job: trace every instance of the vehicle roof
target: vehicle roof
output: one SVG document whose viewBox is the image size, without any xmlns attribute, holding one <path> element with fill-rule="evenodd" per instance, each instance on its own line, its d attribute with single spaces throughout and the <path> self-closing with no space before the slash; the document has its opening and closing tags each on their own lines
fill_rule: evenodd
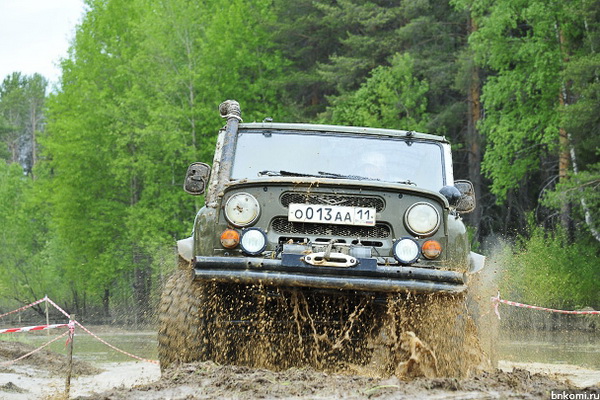
<svg viewBox="0 0 600 400">
<path fill-rule="evenodd" d="M 239 129 L 244 130 L 270 130 L 295 131 L 331 132 L 345 134 L 361 134 L 370 136 L 422 139 L 448 143 L 445 137 L 436 135 L 423 133 L 412 131 L 377 128 L 331 125 L 295 123 L 277 123 L 263 122 L 261 123 L 243 123 L 239 125 Z"/>
</svg>

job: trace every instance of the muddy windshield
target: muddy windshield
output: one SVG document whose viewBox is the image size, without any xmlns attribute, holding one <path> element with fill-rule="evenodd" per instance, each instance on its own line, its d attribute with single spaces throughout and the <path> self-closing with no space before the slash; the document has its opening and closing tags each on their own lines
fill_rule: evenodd
<svg viewBox="0 0 600 400">
<path fill-rule="evenodd" d="M 234 180 L 264 176 L 301 176 L 399 182 L 437 191 L 445 185 L 444 172 L 444 153 L 441 145 L 435 142 L 376 137 L 361 135 L 348 135 L 313 133 L 304 134 L 271 132 L 264 134 L 260 132 L 240 132 L 238 139 L 232 174 Z"/>
</svg>

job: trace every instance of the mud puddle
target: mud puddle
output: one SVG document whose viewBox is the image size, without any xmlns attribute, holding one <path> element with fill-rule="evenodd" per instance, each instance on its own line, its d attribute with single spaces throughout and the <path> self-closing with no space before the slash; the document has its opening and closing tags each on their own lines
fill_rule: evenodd
<svg viewBox="0 0 600 400">
<path fill-rule="evenodd" d="M 46 343 L 61 332 L 34 332 L 16 334 L 4 337 L 0 344 L 0 400 L 51 399 L 63 399 L 68 368 L 66 340 L 61 339 L 28 357 L 14 363 L 10 362 Z M 121 387 L 127 387 L 154 382 L 160 378 L 160 371 L 158 365 L 134 360 L 123 354 L 113 351 L 89 335 L 76 333 L 74 345 L 73 369 L 71 383 L 71 399 Z M 90 329 L 109 342 L 126 351 L 151 359 L 156 359 L 156 333 L 151 331 L 127 331 L 115 327 L 95 326 Z"/>
<path fill-rule="evenodd" d="M 161 377 L 157 366 L 137 362 L 101 363 L 102 371 L 97 374 L 77 377 L 72 380 L 71 398 L 96 399 L 212 399 L 216 398 L 229 399 L 363 399 L 371 398 L 384 399 L 549 399 L 551 391 L 560 392 L 576 388 L 587 388 L 586 393 L 600 393 L 600 372 L 567 365 L 500 363 L 502 369 L 463 380 L 438 378 L 401 381 L 397 378 L 384 379 L 359 375 L 329 374 L 308 369 L 292 369 L 280 372 L 245 367 L 221 366 L 209 362 L 188 364 L 168 371 Z M 46 399 L 60 399 L 64 389 L 64 377 L 32 367 L 14 368 L 12 373 L 0 372 L 0 399 L 17 400 L 37 398 Z"/>
<path fill-rule="evenodd" d="M 406 399 L 551 399 L 551 391 L 560 392 L 577 389 L 574 383 L 564 380 L 559 370 L 549 374 L 531 372 L 525 369 L 515 368 L 509 371 L 497 370 L 493 372 L 479 374 L 471 378 L 464 379 L 446 378 L 419 378 L 408 381 L 402 381 L 395 377 L 384 379 L 359 375 L 329 374 L 309 369 L 292 368 L 281 372 L 276 372 L 255 368 L 228 366 L 220 366 L 211 362 L 186 364 L 166 371 L 158 382 L 127 389 L 119 389 L 89 396 L 85 399 L 189 399 L 307 399 Z M 600 393 L 600 387 L 586 387 L 586 393 Z"/>
<path fill-rule="evenodd" d="M 157 365 L 138 361 L 122 360 L 122 356 L 107 348 L 97 348 L 87 335 L 76 336 L 76 369 L 71 384 L 71 398 L 96 399 L 253 399 L 257 398 L 272 399 L 399 399 L 403 398 L 430 399 L 550 399 L 552 391 L 559 392 L 576 389 L 600 395 L 600 368 L 594 366 L 586 368 L 568 364 L 578 362 L 579 357 L 567 358 L 573 351 L 553 355 L 551 359 L 561 364 L 549 363 L 542 357 L 535 358 L 536 352 L 527 355 L 527 359 L 518 359 L 524 348 L 534 349 L 537 345 L 542 353 L 548 346 L 548 340 L 537 342 L 510 341 L 503 343 L 498 371 L 480 373 L 468 378 L 418 378 L 411 380 L 401 380 L 395 377 L 385 379 L 375 376 L 368 368 L 341 373 L 323 373 L 310 368 L 291 368 L 278 372 L 265 369 L 219 365 L 211 362 L 186 364 L 165 372 L 162 376 Z M 64 341 L 58 341 L 52 352 L 41 352 L 38 356 L 7 366 L 0 367 L 0 399 L 12 400 L 33 399 L 60 399 L 65 387 L 64 357 L 66 353 Z M 133 333 L 117 329 L 92 327 L 92 331 L 127 351 L 146 358 L 155 358 L 156 334 L 152 332 Z M 34 348 L 33 343 L 22 346 L 13 342 L 0 342 L 0 362 L 13 358 L 18 352 Z M 570 351 L 574 346 L 586 354 L 590 349 L 589 340 L 574 344 L 571 338 Z M 27 337 L 29 342 L 46 341 L 46 337 Z"/>
<path fill-rule="evenodd" d="M 76 398 L 119 388 L 123 389 L 156 381 L 160 378 L 159 367 L 151 364 L 136 362 L 121 362 L 117 363 L 101 363 L 96 365 L 97 372 L 91 375 L 76 374 L 71 380 L 71 398 Z M 57 399 L 64 398 L 66 375 L 60 374 L 54 371 L 38 367 L 18 365 L 7 368 L 0 368 L 0 400 Z"/>
<path fill-rule="evenodd" d="M 369 375 L 369 370 L 346 374 L 319 372 L 311 368 L 292 368 L 278 372 L 263 369 L 238 366 L 225 366 L 210 362 L 189 363 L 167 370 L 161 376 L 158 366 L 142 362 L 112 362 L 90 363 L 80 360 L 76 365 L 74 377 L 71 382 L 71 398 L 88 399 L 206 399 L 326 399 L 424 399 L 550 399 L 552 390 L 557 393 L 577 389 L 600 395 L 600 371 L 569 365 L 500 361 L 498 370 L 481 373 L 466 379 L 446 378 L 420 378 L 409 380 L 401 380 L 396 377 L 385 379 Z M 32 360 L 25 360 L 7 367 L 0 367 L 0 399 L 11 400 L 36 399 L 64 399 L 65 376 L 63 366 L 64 356 L 50 352 L 42 352 Z M 14 349 L 26 350 L 30 347 L 8 342 L 12 358 Z M 7 348 L 7 343 L 0 341 L 0 348 Z"/>
</svg>

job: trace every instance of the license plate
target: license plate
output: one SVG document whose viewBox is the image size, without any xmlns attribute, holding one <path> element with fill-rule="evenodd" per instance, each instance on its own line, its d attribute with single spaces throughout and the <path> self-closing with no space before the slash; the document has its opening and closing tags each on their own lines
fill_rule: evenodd
<svg viewBox="0 0 600 400">
<path fill-rule="evenodd" d="M 288 221 L 346 225 L 375 226 L 376 208 L 342 206 L 316 205 L 302 204 L 289 204 Z"/>
</svg>

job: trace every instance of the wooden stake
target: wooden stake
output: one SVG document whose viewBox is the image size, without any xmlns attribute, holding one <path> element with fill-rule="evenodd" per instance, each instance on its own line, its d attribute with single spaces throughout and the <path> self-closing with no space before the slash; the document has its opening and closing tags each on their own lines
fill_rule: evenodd
<svg viewBox="0 0 600 400">
<path fill-rule="evenodd" d="M 46 321 L 46 325 L 49 325 L 49 314 L 48 301 L 45 301 L 45 311 Z M 50 334 L 50 330 L 46 330 L 48 337 Z M 47 299 L 47 294 L 46 297 Z"/>
<path fill-rule="evenodd" d="M 66 399 L 69 399 L 70 393 L 71 380 L 73 365 L 73 355 L 74 337 L 74 333 L 72 329 L 74 318 L 74 314 L 71 314 L 70 317 L 69 329 L 70 329 L 69 335 L 68 356 L 68 364 L 66 380 L 65 389 L 65 393 Z"/>
</svg>

